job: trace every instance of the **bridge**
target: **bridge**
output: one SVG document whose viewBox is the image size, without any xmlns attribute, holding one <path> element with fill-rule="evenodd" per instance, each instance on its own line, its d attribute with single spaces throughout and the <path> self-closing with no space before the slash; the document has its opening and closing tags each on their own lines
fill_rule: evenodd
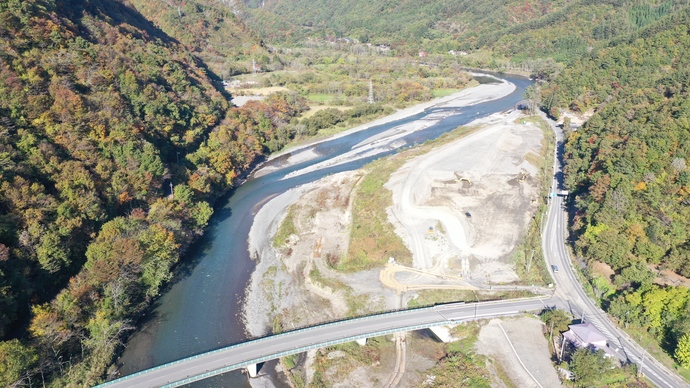
<svg viewBox="0 0 690 388">
<path fill-rule="evenodd" d="M 549 199 L 548 212 L 542 229 L 542 243 L 547 265 L 558 265 L 562 270 L 553 277 L 558 286 L 552 296 L 531 299 L 469 303 L 458 303 L 379 314 L 324 324 L 260 338 L 166 364 L 99 385 L 110 388 L 177 387 L 230 371 L 246 367 L 250 369 L 259 363 L 317 348 L 394 333 L 460 323 L 472 320 L 514 315 L 553 307 L 569 311 L 576 317 L 585 317 L 606 336 L 610 347 L 615 350 L 620 361 L 638 364 L 639 370 L 656 386 L 673 388 L 690 386 L 674 372 L 653 358 L 629 336 L 612 322 L 607 315 L 589 297 L 582 288 L 565 242 L 567 219 L 564 200 L 560 195 Z M 551 184 L 553 193 L 563 186 L 558 157 L 564 140 L 562 130 L 542 113 L 539 113 L 551 126 L 555 133 L 558 146 L 554 154 L 554 176 Z"/>
<path fill-rule="evenodd" d="M 528 311 L 534 311 L 555 306 L 559 300 L 549 297 L 498 301 L 448 304 L 379 314 L 324 324 L 260 338 L 176 361 L 107 382 L 98 386 L 112 388 L 177 387 L 237 369 L 254 367 L 259 363 L 315 349 L 353 341 L 401 332 L 430 328 L 443 325 L 456 324 L 472 320 L 515 315 Z"/>
</svg>

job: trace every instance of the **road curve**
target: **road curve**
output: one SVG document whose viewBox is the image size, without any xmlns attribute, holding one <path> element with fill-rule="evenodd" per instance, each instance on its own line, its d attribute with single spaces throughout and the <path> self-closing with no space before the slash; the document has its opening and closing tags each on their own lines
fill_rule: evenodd
<svg viewBox="0 0 690 388">
<path fill-rule="evenodd" d="M 566 229 L 566 214 L 561 197 L 555 197 L 550 200 L 547 216 L 542 234 L 545 257 L 548 265 L 558 265 L 561 270 L 553 276 L 557 286 L 554 296 L 540 299 L 530 299 L 473 303 L 457 303 L 381 314 L 330 323 L 261 338 L 166 364 L 103 384 L 98 387 L 125 387 L 129 388 L 158 387 L 175 387 L 257 363 L 313 349 L 364 338 L 472 320 L 514 315 L 524 312 L 540 310 L 546 307 L 556 307 L 569 310 L 576 316 L 585 316 L 585 320 L 593 323 L 607 338 L 622 359 L 641 364 L 641 369 L 652 383 L 660 387 L 690 387 L 686 382 L 652 358 L 638 345 L 613 323 L 587 296 L 576 278 L 565 243 Z M 555 171 L 552 188 L 558 190 L 562 176 L 557 156 L 559 146 L 554 156 Z M 550 122 L 556 134 L 557 145 L 562 143 L 562 132 Z"/>
<path fill-rule="evenodd" d="M 439 325 L 454 324 L 471 320 L 516 315 L 529 311 L 541 310 L 546 306 L 555 305 L 557 301 L 551 298 L 471 303 L 458 303 L 380 314 L 321 325 L 261 338 L 177 361 L 131 375 L 103 384 L 97 387 L 124 388 L 176 387 L 253 364 L 339 343 L 398 332 L 421 329 Z"/>
<path fill-rule="evenodd" d="M 567 229 L 567 210 L 564 204 L 564 198 L 558 196 L 550 198 L 547 216 L 542 233 L 542 240 L 544 252 L 548 266 L 557 265 L 560 270 L 556 273 L 552 272 L 557 287 L 555 296 L 565 304 L 564 308 L 568 310 L 576 317 L 584 317 L 585 321 L 590 322 L 606 336 L 610 347 L 614 349 L 622 360 L 636 363 L 648 379 L 657 386 L 665 388 L 690 387 L 690 385 L 679 376 L 662 365 L 652 357 L 623 331 L 612 322 L 608 315 L 593 302 L 584 291 L 572 267 L 573 263 L 566 245 Z M 543 119 L 547 121 L 554 131 L 556 139 L 556 147 L 554 155 L 554 176 L 552 182 L 552 194 L 563 188 L 563 177 L 561 165 L 558 158 L 563 142 L 563 131 L 541 111 L 540 113 Z"/>
</svg>

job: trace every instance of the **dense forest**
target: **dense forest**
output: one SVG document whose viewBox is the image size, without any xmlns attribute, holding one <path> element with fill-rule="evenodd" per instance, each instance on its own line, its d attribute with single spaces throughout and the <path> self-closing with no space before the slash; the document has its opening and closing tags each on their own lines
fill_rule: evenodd
<svg viewBox="0 0 690 388">
<path fill-rule="evenodd" d="M 566 148 L 565 184 L 574 194 L 572 226 L 577 254 L 593 264 L 596 260 L 605 263 L 615 271 L 612 279 L 592 272 L 593 289 L 610 313 L 625 325 L 633 324 L 647 331 L 672 355 L 683 337 L 690 343 L 690 295 L 686 286 L 676 287 L 653 283 L 657 275 L 650 269 L 669 270 L 690 278 L 690 125 L 690 9 L 686 8 L 602 49 L 592 51 L 561 72 L 542 92 L 545 109 L 554 112 L 554 105 L 582 112 L 593 108 L 594 114 L 582 128 L 569 133 Z"/>
<path fill-rule="evenodd" d="M 52 386 L 91 386 L 101 380 L 124 333 L 132 329 L 132 321 L 171 277 L 171 267 L 204 227 L 213 211 L 211 205 L 260 155 L 290 140 L 285 125 L 305 107 L 301 98 L 283 93 L 241 108 L 231 108 L 227 96 L 215 86 L 203 62 L 125 3 L 109 1 L 13 0 L 0 2 L 0 215 L 0 339 L 0 386 L 20 385 L 37 378 Z"/>
<path fill-rule="evenodd" d="M 265 66 L 274 61 L 279 61 L 278 57 L 269 54 L 258 35 L 237 18 L 230 7 L 223 2 L 215 0 L 186 0 L 164 1 L 131 0 L 130 3 L 147 19 L 167 34 L 175 38 L 185 45 L 186 49 L 196 55 L 216 74 L 224 79 L 233 75 L 245 73 L 251 70 L 252 60 L 261 65 Z"/>
<path fill-rule="evenodd" d="M 348 38 L 361 43 L 388 44 L 399 54 L 417 55 L 418 50 L 434 53 L 446 53 L 451 50 L 461 50 L 469 54 L 464 60 L 468 65 L 476 67 L 491 67 L 507 60 L 514 66 L 528 66 L 537 58 L 550 58 L 562 63 L 568 63 L 582 55 L 592 48 L 605 45 L 613 38 L 633 32 L 686 5 L 687 0 L 655 2 L 635 0 L 607 0 L 603 1 L 581 0 L 499 0 L 479 1 L 463 0 L 442 2 L 431 0 L 393 2 L 381 0 L 366 1 L 358 0 L 335 1 L 329 0 L 244 0 L 246 6 L 241 13 L 251 27 L 262 33 L 263 37 L 271 42 L 294 43 L 309 38 L 325 39 Z"/>
<path fill-rule="evenodd" d="M 282 1 L 225 1 L 3 0 L 0 7 L 0 386 L 22 386 L 33 380 L 49 386 L 91 386 L 107 378 L 114 352 L 139 315 L 172 276 L 172 268 L 208 223 L 214 201 L 231 187 L 263 154 L 280 149 L 297 135 L 312 135 L 330 126 L 388 112 L 382 105 L 358 105 L 347 112 L 329 108 L 301 121 L 295 118 L 307 108 L 306 99 L 333 92 L 353 100 L 365 98 L 370 78 L 380 82 L 377 99 L 400 104 L 429 99 L 435 90 L 461 88 L 470 81 L 460 74 L 460 65 L 499 69 L 524 68 L 542 80 L 541 102 L 545 111 L 557 116 L 562 109 L 594 114 L 584 127 L 567 134 L 565 180 L 571 195 L 573 239 L 577 255 L 589 263 L 606 263 L 615 274 L 610 277 L 588 270 L 593 292 L 612 316 L 653 336 L 681 365 L 690 366 L 690 293 L 686 287 L 655 283 L 656 271 L 665 269 L 690 278 L 690 46 L 688 1 L 580 0 L 398 1 Z M 286 55 L 296 68 L 320 70 L 279 72 L 264 77 L 265 86 L 292 86 L 298 93 L 283 92 L 233 108 L 219 79 L 250 71 L 253 61 L 268 70 L 281 69 L 284 61 L 235 15 L 240 16 L 269 42 L 306 47 Z M 390 46 L 390 51 L 361 61 L 352 54 L 374 49 L 366 44 Z M 322 43 L 347 38 L 342 48 L 324 53 Z M 423 66 L 417 66 L 418 50 L 431 52 Z M 447 61 L 449 49 L 468 54 Z"/>
</svg>

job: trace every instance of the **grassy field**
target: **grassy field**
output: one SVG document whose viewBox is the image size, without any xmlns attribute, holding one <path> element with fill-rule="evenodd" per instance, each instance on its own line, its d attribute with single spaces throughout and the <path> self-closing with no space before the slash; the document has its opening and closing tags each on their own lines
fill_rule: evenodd
<svg viewBox="0 0 690 388">
<path fill-rule="evenodd" d="M 295 211 L 291 205 L 286 215 L 273 238 L 273 247 L 282 247 L 286 245 L 286 242 L 290 235 L 298 233 L 296 227 L 294 223 Z"/>
<path fill-rule="evenodd" d="M 266 96 L 270 94 L 282 91 L 289 91 L 289 89 L 284 87 L 276 86 L 271 87 L 250 88 L 236 89 L 228 89 L 231 94 L 236 95 L 259 95 Z"/>
<path fill-rule="evenodd" d="M 346 110 L 352 109 L 352 107 L 342 106 L 320 105 L 309 105 L 310 109 L 302 114 L 301 118 L 308 118 L 313 116 L 316 112 L 327 109 L 332 109 L 330 108 L 337 109 L 343 111 L 348 111 Z"/>
<path fill-rule="evenodd" d="M 505 299 L 511 299 L 535 296 L 531 292 L 524 290 L 511 291 L 491 292 L 464 290 L 446 290 L 440 289 L 438 290 L 424 290 L 418 291 L 418 297 L 408 302 L 408 307 L 412 308 L 417 307 L 429 306 L 440 303 L 449 303 L 461 301 L 473 302 L 478 300 L 481 301 Z"/>
<path fill-rule="evenodd" d="M 457 92 L 461 91 L 461 89 L 435 89 L 433 90 L 432 91 L 432 96 L 436 98 L 441 97 L 445 97 Z"/>
<path fill-rule="evenodd" d="M 393 225 L 388 221 L 386 208 L 392 205 L 392 193 L 384 187 L 390 176 L 405 161 L 404 157 L 399 154 L 392 157 L 377 160 L 366 167 L 367 173 L 358 186 L 354 195 L 352 223 L 349 248 L 344 260 L 339 263 L 338 269 L 343 271 L 352 272 L 380 266 L 386 263 L 389 257 L 393 257 L 400 263 L 407 265 L 411 264 L 412 256 L 400 237 L 395 233 Z"/>
<path fill-rule="evenodd" d="M 322 93 L 310 93 L 307 97 L 308 100 L 312 102 L 321 103 L 328 103 L 334 100 L 335 99 L 335 95 L 328 94 Z"/>
</svg>

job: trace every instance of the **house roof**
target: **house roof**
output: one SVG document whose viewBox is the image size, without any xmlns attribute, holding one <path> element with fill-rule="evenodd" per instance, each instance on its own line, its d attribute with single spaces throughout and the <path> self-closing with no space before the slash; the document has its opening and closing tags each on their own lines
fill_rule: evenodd
<svg viewBox="0 0 690 388">
<path fill-rule="evenodd" d="M 569 325 L 570 330 L 580 338 L 583 342 L 587 344 L 600 343 L 606 343 L 607 339 L 593 324 L 588 322 L 580 324 L 573 325 Z"/>
<path fill-rule="evenodd" d="M 606 357 L 616 357 L 616 353 L 608 346 L 606 337 L 593 325 L 590 323 L 582 323 L 584 324 L 569 325 L 570 330 L 563 333 L 563 336 L 574 345 L 577 347 L 586 347 L 604 351 Z"/>
</svg>

